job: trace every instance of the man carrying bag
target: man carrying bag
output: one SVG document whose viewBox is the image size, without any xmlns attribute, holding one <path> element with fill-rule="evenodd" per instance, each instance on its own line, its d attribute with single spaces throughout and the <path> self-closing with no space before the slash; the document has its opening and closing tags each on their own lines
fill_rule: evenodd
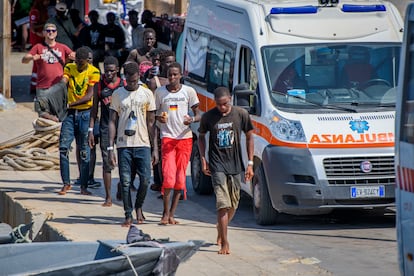
<svg viewBox="0 0 414 276">
<path fill-rule="evenodd" d="M 70 48 L 63 44 L 56 42 L 57 30 L 56 25 L 51 23 L 46 23 L 43 29 L 43 33 L 46 41 L 36 44 L 22 59 L 22 63 L 28 63 L 31 61 L 35 62 L 38 67 L 38 80 L 36 90 L 35 111 L 39 113 L 39 116 L 56 121 L 62 121 L 66 115 L 67 89 L 66 84 L 62 82 L 63 68 L 67 60 L 75 58 L 75 54 Z"/>
</svg>

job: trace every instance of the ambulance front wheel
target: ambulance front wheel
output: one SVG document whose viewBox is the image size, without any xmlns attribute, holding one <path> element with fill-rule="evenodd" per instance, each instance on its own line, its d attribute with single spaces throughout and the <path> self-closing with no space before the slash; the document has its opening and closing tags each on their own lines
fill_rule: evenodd
<svg viewBox="0 0 414 276">
<path fill-rule="evenodd" d="M 261 165 L 256 166 L 255 173 L 253 180 L 253 210 L 255 219 L 257 224 L 262 225 L 272 225 L 277 223 L 277 220 L 280 213 L 273 208 L 264 174 L 263 166 Z"/>
<path fill-rule="evenodd" d="M 191 166 L 191 173 L 192 185 L 194 190 L 197 194 L 204 195 L 209 195 L 213 193 L 213 189 L 211 179 L 211 177 L 206 175 L 202 172 L 201 165 L 201 160 L 197 142 L 198 141 L 194 139 L 193 148 L 192 147 Z"/>
</svg>

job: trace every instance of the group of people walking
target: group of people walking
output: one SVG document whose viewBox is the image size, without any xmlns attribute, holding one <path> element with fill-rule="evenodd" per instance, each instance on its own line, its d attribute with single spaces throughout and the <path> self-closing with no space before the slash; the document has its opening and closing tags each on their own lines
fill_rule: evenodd
<svg viewBox="0 0 414 276">
<path fill-rule="evenodd" d="M 240 196 L 241 173 L 245 168 L 242 162 L 240 141 L 241 131 L 246 133 L 246 144 L 249 161 L 245 175 L 247 182 L 253 177 L 253 155 L 252 124 L 246 110 L 231 106 L 231 95 L 229 89 L 221 86 L 215 90 L 216 107 L 200 116 L 198 95 L 193 88 L 182 83 L 182 66 L 176 62 L 174 53 L 169 50 L 161 50 L 155 47 L 156 37 L 155 31 L 150 28 L 144 29 L 141 47 L 131 51 L 123 65 L 117 55 L 105 55 L 102 74 L 95 59 L 97 55 L 91 47 L 82 46 L 73 51 L 67 45 L 55 41 L 60 32 L 56 22 L 47 22 L 42 29 L 43 42 L 36 44 L 22 59 L 22 63 L 36 63 L 38 77 L 35 108 L 39 116 L 62 123 L 59 142 L 60 172 L 63 186 L 57 194 L 64 195 L 72 189 L 69 166 L 69 157 L 72 141 L 76 141 L 79 169 L 80 195 L 90 195 L 89 187 L 91 150 L 97 145 L 95 132 L 99 116 L 100 149 L 102 154 L 103 178 L 106 195 L 103 206 L 108 207 L 112 205 L 111 188 L 111 171 L 118 165 L 120 181 L 117 197 L 123 201 L 125 219 L 121 226 L 128 227 L 134 223 L 133 213 L 138 224 L 144 223 L 145 217 L 142 209 L 151 177 L 151 168 L 161 161 L 161 192 L 163 200 L 163 214 L 160 221 L 160 225 L 172 225 L 180 223 L 174 218 L 181 194 L 186 200 L 186 169 L 189 162 L 193 144 L 193 135 L 190 125 L 200 121 L 198 145 L 200 149 L 203 173 L 211 175 L 217 199 L 217 242 L 221 245 L 220 254 L 230 254 L 227 236 L 227 225 L 234 215 Z M 131 191 L 136 174 L 140 180 L 134 203 Z M 210 131 L 208 163 L 206 156 L 205 135 Z"/>
</svg>

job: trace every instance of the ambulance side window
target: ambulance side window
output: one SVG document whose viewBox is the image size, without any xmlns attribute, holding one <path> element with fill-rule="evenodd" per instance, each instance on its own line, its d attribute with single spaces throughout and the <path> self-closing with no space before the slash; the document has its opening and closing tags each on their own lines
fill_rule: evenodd
<svg viewBox="0 0 414 276">
<path fill-rule="evenodd" d="M 242 46 L 240 50 L 240 56 L 238 70 L 238 79 L 236 84 L 235 82 L 233 99 L 235 105 L 245 108 L 251 114 L 256 115 L 260 115 L 261 113 L 260 95 L 258 87 L 258 79 L 257 75 L 256 64 L 253 53 L 250 48 Z"/>
<path fill-rule="evenodd" d="M 216 87 L 222 86 L 229 87 L 232 83 L 232 77 L 231 77 L 233 70 L 231 67 L 234 66 L 234 62 L 232 63 L 234 59 L 236 48 L 236 44 L 218 37 L 210 36 L 210 40 L 208 49 L 207 60 L 207 80 L 206 78 L 207 86 L 207 91 L 213 92 Z"/>
<path fill-rule="evenodd" d="M 208 45 L 210 38 L 208 34 L 199 31 L 194 29 L 188 28 L 187 35 L 185 43 L 184 62 L 184 68 L 185 76 L 190 81 L 196 82 L 205 85 L 206 81 L 206 75 L 207 53 Z"/>
<path fill-rule="evenodd" d="M 205 87 L 208 92 L 213 92 L 216 87 L 223 86 L 228 87 L 231 91 L 233 84 L 234 61 L 236 50 L 236 43 L 193 29 L 189 28 L 188 31 L 185 47 L 184 68 L 185 76 L 188 81 L 193 82 Z"/>
<path fill-rule="evenodd" d="M 238 79 L 239 79 L 238 83 L 248 83 L 251 90 L 256 90 L 258 85 L 258 80 L 257 76 L 256 65 L 253 54 L 250 48 L 249 48 L 242 46 L 240 50 L 239 74 Z"/>
</svg>

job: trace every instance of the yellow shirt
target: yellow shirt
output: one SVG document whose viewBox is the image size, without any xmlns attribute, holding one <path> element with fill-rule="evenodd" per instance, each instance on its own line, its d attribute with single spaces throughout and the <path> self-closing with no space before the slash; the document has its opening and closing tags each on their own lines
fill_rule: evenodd
<svg viewBox="0 0 414 276">
<path fill-rule="evenodd" d="M 89 86 L 94 86 L 100 79 L 100 73 L 98 69 L 92 65 L 88 64 L 88 68 L 81 72 L 78 72 L 77 67 L 75 63 L 70 63 L 65 66 L 64 71 L 64 75 L 68 80 L 68 105 L 78 100 L 86 95 Z M 92 107 L 93 99 L 84 104 L 72 107 L 75 109 L 87 109 Z"/>
</svg>

